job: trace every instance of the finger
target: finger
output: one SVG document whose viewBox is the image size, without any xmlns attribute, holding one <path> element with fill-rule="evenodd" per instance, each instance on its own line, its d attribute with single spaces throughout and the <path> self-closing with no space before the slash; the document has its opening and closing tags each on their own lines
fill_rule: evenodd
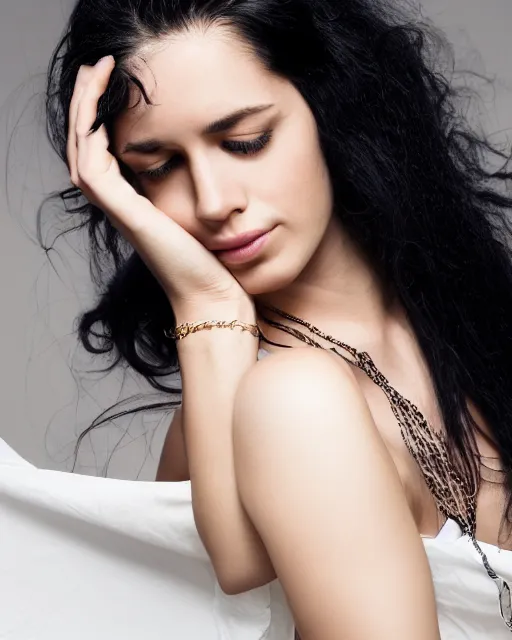
<svg viewBox="0 0 512 640">
<path fill-rule="evenodd" d="M 71 180 L 73 184 L 77 185 L 79 180 L 77 169 L 77 151 L 76 128 L 76 122 L 79 104 L 87 79 L 87 74 L 91 68 L 82 64 L 78 72 L 69 109 L 69 118 L 67 144 L 67 157 Z"/>
<path fill-rule="evenodd" d="M 78 104 L 76 124 L 76 131 L 78 146 L 89 134 L 91 128 L 97 117 L 98 105 L 99 100 L 107 88 L 110 76 L 115 65 L 114 59 L 111 55 L 99 61 L 91 70 L 89 77 Z"/>
<path fill-rule="evenodd" d="M 106 191 L 101 189 L 99 179 L 104 177 L 108 174 L 110 182 L 116 175 L 117 171 L 112 172 L 112 169 L 117 169 L 117 161 L 111 153 L 109 149 L 109 140 L 106 125 L 102 124 L 97 131 L 89 135 L 87 140 L 78 145 L 77 154 L 77 164 L 81 181 L 84 189 L 84 193 L 92 202 L 91 198 L 95 199 L 95 194 L 100 196 L 103 200 L 106 206 L 112 201 L 113 193 L 110 187 Z M 115 182 L 116 187 L 114 191 L 119 188 L 119 184 Z M 97 187 L 100 191 L 96 194 Z"/>
<path fill-rule="evenodd" d="M 110 56 L 100 61 L 97 65 L 90 70 L 88 80 L 78 103 L 76 120 L 77 166 L 78 176 L 82 184 L 87 188 L 89 178 L 92 177 L 91 171 L 107 172 L 109 163 L 114 159 L 106 151 L 108 147 L 105 128 L 98 132 L 91 133 L 91 129 L 97 117 L 99 99 L 103 95 L 107 88 L 111 72 L 115 64 L 113 58 Z"/>
</svg>

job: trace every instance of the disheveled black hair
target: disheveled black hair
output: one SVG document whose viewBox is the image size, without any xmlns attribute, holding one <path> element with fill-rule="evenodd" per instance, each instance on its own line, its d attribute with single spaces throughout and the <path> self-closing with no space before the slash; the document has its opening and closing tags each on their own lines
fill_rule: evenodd
<svg viewBox="0 0 512 640">
<path fill-rule="evenodd" d="M 458 91 L 436 67 L 436 53 L 442 51 L 442 39 L 426 25 L 406 20 L 388 4 L 375 0 L 151 0 L 79 0 L 49 66 L 47 98 L 48 134 L 58 154 L 66 162 L 68 110 L 79 67 L 111 53 L 117 61 L 107 92 L 101 100 L 97 124 L 105 122 L 110 132 L 116 116 L 127 108 L 134 85 L 148 99 L 129 61 L 142 44 L 194 26 L 225 25 L 246 42 L 269 70 L 289 80 L 300 92 L 314 114 L 333 187 L 335 208 L 344 228 L 361 247 L 404 306 L 430 369 L 450 444 L 462 463 L 478 476 L 480 461 L 474 457 L 476 428 L 466 403 L 469 398 L 483 415 L 502 461 L 509 498 L 512 490 L 512 281 L 509 216 L 512 200 L 507 191 L 511 177 L 507 155 L 476 133 L 458 108 Z M 163 330 L 173 326 L 174 318 L 168 300 L 143 262 L 129 248 L 100 209 L 80 199 L 80 193 L 73 187 L 59 194 L 65 209 L 89 234 L 91 271 L 99 296 L 97 304 L 79 318 L 78 336 L 88 352 L 111 357 L 110 368 L 122 362 L 138 370 L 158 391 L 171 392 L 164 378 L 178 367 L 175 344 L 163 338 Z M 93 424 L 90 429 L 108 419 L 108 415 Z M 512 513 L 510 499 L 505 516 Z"/>
</svg>

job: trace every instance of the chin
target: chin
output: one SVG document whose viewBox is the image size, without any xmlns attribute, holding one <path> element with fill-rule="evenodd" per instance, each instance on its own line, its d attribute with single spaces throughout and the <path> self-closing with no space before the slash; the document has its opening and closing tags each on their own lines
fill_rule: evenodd
<svg viewBox="0 0 512 640">
<path fill-rule="evenodd" d="M 301 271 L 293 269 L 278 268 L 274 265 L 265 263 L 243 274 L 237 275 L 238 281 L 247 294 L 251 296 L 259 296 L 277 292 L 283 290 L 291 285 L 297 278 Z"/>
</svg>

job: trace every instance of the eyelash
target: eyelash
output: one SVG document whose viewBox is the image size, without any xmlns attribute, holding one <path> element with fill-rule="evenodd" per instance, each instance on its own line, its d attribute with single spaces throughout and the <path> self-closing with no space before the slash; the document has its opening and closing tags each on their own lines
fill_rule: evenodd
<svg viewBox="0 0 512 640">
<path fill-rule="evenodd" d="M 272 134 L 272 129 L 265 132 L 256 139 L 247 141 L 225 141 L 222 145 L 229 151 L 243 155 L 254 155 L 263 150 L 271 140 Z M 163 165 L 154 169 L 150 169 L 139 172 L 139 175 L 150 180 L 158 180 L 171 172 L 175 166 L 176 160 L 179 156 L 174 156 Z"/>
</svg>

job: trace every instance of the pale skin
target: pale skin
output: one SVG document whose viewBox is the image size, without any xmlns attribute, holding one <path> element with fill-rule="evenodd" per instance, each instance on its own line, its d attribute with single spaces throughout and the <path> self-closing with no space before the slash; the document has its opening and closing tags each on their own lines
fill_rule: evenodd
<svg viewBox="0 0 512 640">
<path fill-rule="evenodd" d="M 107 214 L 145 260 L 166 293 L 180 323 L 204 318 L 256 321 L 254 301 L 268 302 L 310 321 L 361 350 L 369 350 L 377 365 L 403 394 L 416 402 L 434 425 L 439 418 L 430 378 L 416 340 L 400 309 L 386 303 L 379 280 L 347 238 L 333 216 L 329 178 L 318 143 L 315 121 L 306 103 L 291 84 L 266 72 L 227 29 L 191 30 L 157 46 L 150 43 L 139 53 L 147 61 L 137 69 L 155 105 L 129 110 L 116 125 L 114 152 L 137 173 L 159 167 L 174 157 L 172 171 L 154 181 L 140 175 L 144 196 L 136 193 L 121 177 L 103 130 L 87 135 L 114 64 L 111 58 L 95 68 L 81 67 L 71 107 L 68 152 L 72 181 Z M 436 535 L 441 521 L 417 468 L 408 455 L 389 407 L 374 384 L 334 355 L 309 348 L 282 350 L 257 363 L 258 341 L 248 333 L 220 330 L 192 335 L 177 344 L 183 381 L 183 404 L 169 432 L 156 479 L 171 481 L 190 480 L 196 524 L 223 590 L 232 595 L 280 578 L 303 640 L 439 639 L 432 581 L 420 534 Z M 210 249 L 217 240 L 262 227 L 272 229 L 270 240 L 256 260 L 239 266 L 223 264 Z M 272 104 L 212 135 L 203 131 L 209 123 L 242 108 Z M 271 128 L 272 140 L 254 156 L 235 153 L 229 142 L 254 140 Z M 149 153 L 126 152 L 127 144 L 158 137 L 162 147 Z M 283 342 L 285 336 L 269 331 L 269 336 Z M 490 538 L 494 531 L 480 530 Z"/>
</svg>

